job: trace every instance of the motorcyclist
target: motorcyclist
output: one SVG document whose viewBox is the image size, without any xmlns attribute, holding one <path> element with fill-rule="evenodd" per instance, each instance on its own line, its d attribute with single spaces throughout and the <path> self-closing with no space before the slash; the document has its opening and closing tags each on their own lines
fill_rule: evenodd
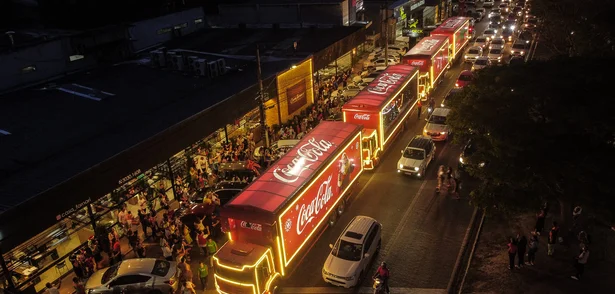
<svg viewBox="0 0 615 294">
<path fill-rule="evenodd" d="M 435 109 L 435 99 L 432 97 L 429 98 L 428 107 L 428 111 L 431 112 Z"/>
<path fill-rule="evenodd" d="M 383 261 L 379 267 L 378 268 L 373 278 L 377 278 L 381 279 L 384 285 L 385 293 L 390 293 L 388 282 L 390 275 L 386 262 Z"/>
</svg>

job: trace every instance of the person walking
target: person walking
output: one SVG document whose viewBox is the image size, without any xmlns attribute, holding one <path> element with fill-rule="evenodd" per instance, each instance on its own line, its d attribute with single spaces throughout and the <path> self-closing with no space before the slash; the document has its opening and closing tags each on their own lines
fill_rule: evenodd
<svg viewBox="0 0 615 294">
<path fill-rule="evenodd" d="M 177 267 L 180 271 L 180 280 L 185 281 L 189 281 L 191 282 L 193 278 L 193 274 L 189 264 L 186 261 L 185 257 L 181 259 L 181 260 L 177 265 Z"/>
<path fill-rule="evenodd" d="M 517 254 L 518 258 L 518 266 L 519 268 L 523 267 L 525 258 L 525 255 L 527 247 L 528 241 L 524 234 L 517 234 L 516 242 L 517 244 L 518 250 Z"/>
<path fill-rule="evenodd" d="M 204 262 L 201 261 L 198 268 L 199 276 L 200 281 L 204 291 L 205 290 L 207 289 L 207 284 L 209 271 L 208 266 L 205 265 Z"/>
<path fill-rule="evenodd" d="M 528 255 L 528 264 L 532 266 L 533 266 L 535 261 L 535 256 L 538 249 L 539 240 L 536 234 L 534 232 L 531 237 L 530 236 Z"/>
<path fill-rule="evenodd" d="M 548 240 L 548 256 L 552 256 L 554 252 L 555 246 L 556 245 L 558 240 L 559 228 L 558 224 L 554 220 L 553 225 L 549 233 Z"/>
<path fill-rule="evenodd" d="M 210 266 L 213 267 L 213 260 L 212 256 L 216 253 L 218 249 L 218 245 L 217 244 L 213 239 L 214 238 L 208 238 L 206 248 L 207 246 L 207 250 Z"/>
<path fill-rule="evenodd" d="M 417 120 L 420 120 L 422 109 L 422 104 L 420 99 L 419 99 L 416 105 L 417 105 Z"/>
<path fill-rule="evenodd" d="M 512 270 L 514 267 L 515 269 L 515 257 L 517 253 L 517 245 L 515 244 L 515 240 L 511 237 L 509 237 L 509 243 L 507 244 L 508 248 L 509 264 L 509 270 Z"/>
<path fill-rule="evenodd" d="M 535 230 L 537 234 L 537 235 L 541 235 L 541 234 L 544 229 L 546 213 L 544 209 L 541 209 L 539 213 L 538 213 L 536 217 Z"/>
<path fill-rule="evenodd" d="M 580 280 L 582 276 L 584 273 L 584 268 L 589 256 L 589 250 L 587 246 L 582 246 L 581 249 L 579 256 L 575 257 L 576 259 L 575 267 L 577 272 L 576 275 L 572 275 L 571 278 L 575 280 Z"/>
<path fill-rule="evenodd" d="M 72 282 L 73 280 L 73 286 L 74 290 L 73 294 L 86 294 L 86 290 L 85 287 L 78 277 L 73 277 Z"/>
</svg>

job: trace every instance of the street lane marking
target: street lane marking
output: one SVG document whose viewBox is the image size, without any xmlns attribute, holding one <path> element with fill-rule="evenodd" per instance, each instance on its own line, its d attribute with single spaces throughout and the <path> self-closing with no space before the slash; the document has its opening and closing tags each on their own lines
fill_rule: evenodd
<svg viewBox="0 0 615 294">
<path fill-rule="evenodd" d="M 330 294 L 345 293 L 373 293 L 374 290 L 370 287 L 362 287 L 358 289 L 346 289 L 338 287 L 288 287 L 281 289 L 281 293 L 294 293 L 299 294 L 306 293 L 326 293 Z M 442 294 L 446 293 L 446 289 L 415 288 L 410 288 L 390 287 L 390 293 L 409 294 Z"/>
</svg>

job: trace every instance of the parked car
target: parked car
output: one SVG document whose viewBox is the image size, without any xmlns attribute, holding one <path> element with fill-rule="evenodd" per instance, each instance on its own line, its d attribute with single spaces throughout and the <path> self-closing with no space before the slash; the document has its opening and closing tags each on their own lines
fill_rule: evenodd
<svg viewBox="0 0 615 294">
<path fill-rule="evenodd" d="M 381 248 L 382 225 L 376 220 L 367 216 L 356 216 L 350 222 L 334 244 L 330 244 L 331 251 L 324 264 L 322 271 L 322 276 L 325 282 L 338 286 L 349 288 L 361 285 L 363 281 L 368 275 L 370 271 L 369 267 Z"/>
<path fill-rule="evenodd" d="M 482 51 L 483 51 L 482 47 L 477 46 L 475 47 L 471 47 L 469 48 L 464 56 L 465 61 L 468 62 L 472 62 L 482 55 Z"/>
<path fill-rule="evenodd" d="M 497 15 L 501 17 L 501 10 L 498 8 L 495 8 L 491 9 L 488 15 L 488 18 L 492 18 L 493 16 Z"/>
<path fill-rule="evenodd" d="M 503 49 L 490 49 L 487 56 L 492 63 L 494 63 L 498 64 L 502 62 L 503 54 Z"/>
<path fill-rule="evenodd" d="M 478 58 L 477 59 L 473 64 L 471 70 L 474 71 L 483 69 L 491 65 L 491 62 L 487 56 L 482 56 Z"/>
<path fill-rule="evenodd" d="M 420 178 L 424 176 L 425 172 L 429 165 L 435 158 L 435 153 L 436 147 L 431 137 L 418 135 L 413 137 L 406 147 L 401 152 L 401 156 L 397 164 L 397 169 L 398 173 L 401 173 L 414 175 Z"/>
<path fill-rule="evenodd" d="M 107 268 L 99 270 L 93 273 L 87 281 L 85 286 L 87 294 L 110 293 L 173 293 L 178 290 L 179 284 L 177 273 L 177 263 L 165 260 L 160 260 L 153 258 L 144 258 L 142 259 L 128 259 L 120 262 Z"/>
</svg>

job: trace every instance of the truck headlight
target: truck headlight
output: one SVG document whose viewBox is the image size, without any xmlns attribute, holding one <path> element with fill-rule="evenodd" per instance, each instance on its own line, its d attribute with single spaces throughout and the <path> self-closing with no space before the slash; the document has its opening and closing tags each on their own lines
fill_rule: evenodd
<svg viewBox="0 0 615 294">
<path fill-rule="evenodd" d="M 415 171 L 419 171 L 419 167 L 415 167 L 414 169 Z"/>
<path fill-rule="evenodd" d="M 401 164 L 399 164 L 399 169 L 402 169 L 403 167 L 403 165 Z"/>
<path fill-rule="evenodd" d="M 463 158 L 461 156 L 459 159 L 459 162 L 463 164 L 464 162 Z"/>
<path fill-rule="evenodd" d="M 441 135 L 445 135 L 447 133 L 445 132 L 440 132 Z"/>
</svg>

